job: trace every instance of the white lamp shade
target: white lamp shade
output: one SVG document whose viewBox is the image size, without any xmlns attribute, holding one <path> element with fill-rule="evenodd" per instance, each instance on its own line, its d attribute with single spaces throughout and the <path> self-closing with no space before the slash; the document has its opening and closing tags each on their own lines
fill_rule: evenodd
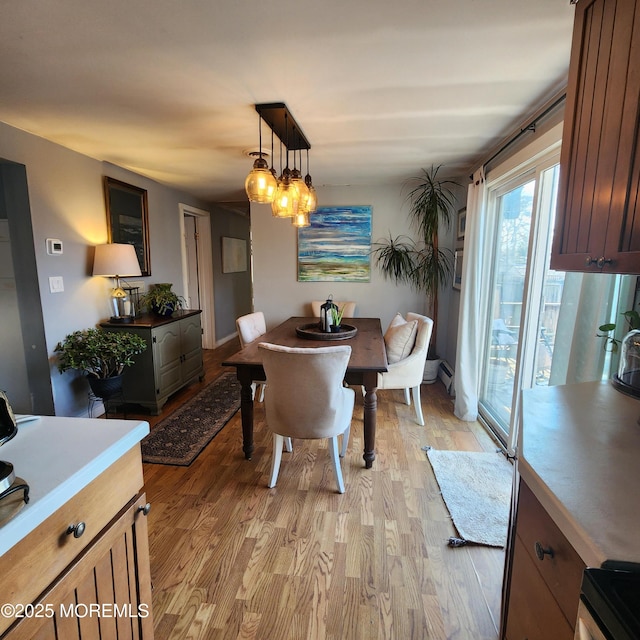
<svg viewBox="0 0 640 640">
<path fill-rule="evenodd" d="M 134 245 L 123 243 L 112 243 L 95 246 L 95 250 L 93 272 L 93 276 L 119 277 L 142 276 Z"/>
</svg>

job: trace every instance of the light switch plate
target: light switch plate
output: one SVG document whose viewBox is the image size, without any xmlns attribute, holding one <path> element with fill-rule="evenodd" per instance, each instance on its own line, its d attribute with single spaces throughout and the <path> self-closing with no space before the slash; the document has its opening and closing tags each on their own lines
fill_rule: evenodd
<svg viewBox="0 0 640 640">
<path fill-rule="evenodd" d="M 54 276 L 49 278 L 50 293 L 57 293 L 64 292 L 64 284 L 62 276 Z"/>
</svg>

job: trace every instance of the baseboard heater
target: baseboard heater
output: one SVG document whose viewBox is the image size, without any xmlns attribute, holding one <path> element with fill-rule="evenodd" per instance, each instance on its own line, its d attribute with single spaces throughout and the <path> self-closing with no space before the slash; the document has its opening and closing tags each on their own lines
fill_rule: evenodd
<svg viewBox="0 0 640 640">
<path fill-rule="evenodd" d="M 455 396 L 455 373 L 453 367 L 447 362 L 443 360 L 439 365 L 438 376 L 443 383 L 449 395 Z"/>
</svg>

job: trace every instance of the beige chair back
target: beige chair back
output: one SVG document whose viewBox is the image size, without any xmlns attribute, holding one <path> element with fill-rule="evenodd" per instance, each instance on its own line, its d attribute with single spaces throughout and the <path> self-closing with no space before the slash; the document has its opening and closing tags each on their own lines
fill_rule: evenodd
<svg viewBox="0 0 640 640">
<path fill-rule="evenodd" d="M 267 423 L 271 431 L 286 437 L 306 439 L 315 438 L 329 438 L 342 434 L 350 424 L 353 408 L 353 391 L 342 386 L 352 347 L 345 345 L 311 348 L 288 347 L 260 342 L 259 347 L 267 380 L 268 390 L 265 399 L 265 407 Z"/>
</svg>

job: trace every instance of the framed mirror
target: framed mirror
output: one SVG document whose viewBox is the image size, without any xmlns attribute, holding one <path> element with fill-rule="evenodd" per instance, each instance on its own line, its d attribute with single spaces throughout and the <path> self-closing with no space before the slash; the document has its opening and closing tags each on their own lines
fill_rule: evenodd
<svg viewBox="0 0 640 640">
<path fill-rule="evenodd" d="M 142 275 L 147 276 L 151 275 L 150 259 L 147 190 L 104 176 L 104 186 L 107 215 L 108 236 L 109 242 L 131 244 L 135 247 Z"/>
</svg>

